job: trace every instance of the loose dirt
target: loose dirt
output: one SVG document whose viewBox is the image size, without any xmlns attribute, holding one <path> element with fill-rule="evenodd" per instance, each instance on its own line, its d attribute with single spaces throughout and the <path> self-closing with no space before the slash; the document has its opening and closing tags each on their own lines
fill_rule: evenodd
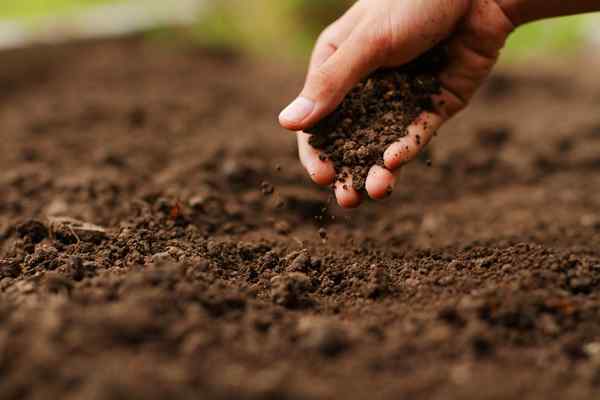
<svg viewBox="0 0 600 400">
<path fill-rule="evenodd" d="M 440 85 L 436 77 L 446 61 L 445 49 L 436 48 L 407 65 L 397 69 L 377 71 L 354 87 L 335 111 L 306 132 L 314 135 L 309 139 L 312 146 L 322 151 L 322 157 L 330 159 L 335 167 L 338 180 L 343 182 L 350 173 L 353 177 L 353 186 L 358 191 L 364 190 L 369 168 L 376 164 L 383 165 L 383 153 L 389 145 L 406 135 L 407 129 L 423 111 L 433 111 L 432 96 L 440 93 Z"/>
<path fill-rule="evenodd" d="M 470 108 L 442 130 L 422 160 L 404 168 L 395 194 L 384 203 L 369 203 L 350 214 L 328 205 L 329 191 L 312 185 L 297 160 L 294 137 L 277 127 L 275 114 L 301 83 L 303 73 L 267 62 L 251 62 L 234 54 L 129 39 L 38 48 L 0 53 L 0 131 L 1 143 L 0 172 L 0 399 L 315 399 L 319 398 L 526 399 L 595 399 L 600 388 L 600 313 L 600 88 L 589 58 L 565 68 L 499 71 Z"/>
</svg>

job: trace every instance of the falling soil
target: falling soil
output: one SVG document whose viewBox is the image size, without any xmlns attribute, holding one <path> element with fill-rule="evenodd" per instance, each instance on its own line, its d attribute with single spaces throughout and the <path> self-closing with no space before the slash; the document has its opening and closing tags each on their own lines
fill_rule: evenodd
<svg viewBox="0 0 600 400">
<path fill-rule="evenodd" d="M 379 70 L 354 87 L 334 112 L 306 132 L 313 134 L 309 141 L 312 146 L 322 151 L 322 157 L 330 159 L 334 164 L 337 174 L 337 180 L 344 182 L 349 173 L 353 176 L 353 187 L 359 191 L 364 190 L 366 177 L 370 168 L 376 164 L 383 165 L 383 153 L 389 145 L 406 135 L 407 129 L 423 111 L 433 111 L 432 96 L 440 93 L 440 85 L 436 76 L 445 62 L 445 50 L 440 47 L 426 53 L 411 63 L 400 68 Z"/>
<path fill-rule="evenodd" d="M 312 185 L 298 161 L 294 138 L 279 129 L 273 116 L 300 83 L 302 72 L 266 62 L 251 62 L 233 54 L 131 39 L 36 48 L 0 53 L 0 137 L 0 375 L 0 399 L 387 399 L 596 399 L 600 384 L 600 121 L 600 87 L 591 58 L 576 62 L 583 67 L 500 71 L 467 111 L 444 128 L 423 160 L 406 166 L 392 198 L 349 213 L 327 205 L 329 191 Z"/>
</svg>

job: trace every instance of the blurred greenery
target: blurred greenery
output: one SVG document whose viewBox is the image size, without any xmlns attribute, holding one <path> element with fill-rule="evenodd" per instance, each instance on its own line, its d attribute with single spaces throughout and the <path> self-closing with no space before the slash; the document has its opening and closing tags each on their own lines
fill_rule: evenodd
<svg viewBox="0 0 600 400">
<path fill-rule="evenodd" d="M 197 24 L 190 30 L 194 40 L 206 45 L 236 47 L 255 53 L 274 55 L 287 55 L 306 58 L 318 34 L 325 26 L 337 18 L 355 0 L 207 0 L 209 12 L 200 17 Z M 517 30 L 510 39 L 503 57 L 507 61 L 533 54 L 546 53 L 558 53 L 562 55 L 571 51 L 576 51 L 585 37 L 587 25 L 591 19 L 600 20 L 600 16 L 596 14 L 592 16 L 580 16 L 556 19 L 528 25 Z M 30 21 L 49 14 L 58 15 L 76 10 L 86 6 L 107 3 L 122 2 L 126 0 L 0 0 L 0 19 L 18 19 Z M 138 0 L 140 4 L 144 4 L 144 0 Z M 177 0 L 171 0 L 175 6 Z"/>
<path fill-rule="evenodd" d="M 106 3 L 113 3 L 123 1 L 121 0 L 2 0 L 0 3 L 0 19 L 27 19 L 39 17 L 52 14 L 53 15 L 62 13 L 88 6 Z"/>
<path fill-rule="evenodd" d="M 517 29 L 509 39 L 506 47 L 503 53 L 503 57 L 508 61 L 518 58 L 522 58 L 534 54 L 554 54 L 563 55 L 575 52 L 580 49 L 584 43 L 589 32 L 590 21 L 596 21 L 600 20 L 599 14 L 586 15 L 558 18 L 529 24 Z"/>
<path fill-rule="evenodd" d="M 295 55 L 302 55 L 307 53 L 319 32 L 325 26 L 336 19 L 353 1 L 349 0 L 254 0 L 250 1 L 238 0 L 221 0 L 210 3 L 209 12 L 198 21 L 194 30 L 196 38 L 203 43 L 219 46 L 223 45 L 237 47 L 260 53 L 273 53 L 274 49 Z"/>
<path fill-rule="evenodd" d="M 320 31 L 342 13 L 353 1 L 347 0 L 255 0 L 251 2 L 240 0 L 222 0 L 212 7 L 211 12 L 199 21 L 195 29 L 196 38 L 205 43 L 217 46 L 235 46 L 261 53 L 271 54 L 276 49 L 282 49 L 287 53 L 304 56 L 308 53 Z M 600 14 L 593 15 L 560 18 L 534 23 L 521 27 L 511 36 L 503 53 L 503 60 L 509 61 L 535 54 L 549 54 L 558 53 L 562 56 L 571 52 L 576 52 L 585 41 L 589 19 L 600 20 Z"/>
</svg>

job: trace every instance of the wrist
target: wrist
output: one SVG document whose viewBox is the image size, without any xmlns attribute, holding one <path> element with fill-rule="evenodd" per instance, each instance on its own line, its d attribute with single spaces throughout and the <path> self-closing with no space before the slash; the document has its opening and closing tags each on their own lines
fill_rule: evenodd
<svg viewBox="0 0 600 400">
<path fill-rule="evenodd" d="M 543 19 L 584 13 L 589 12 L 600 11 L 600 2 L 597 0 L 505 0 L 494 0 L 499 7 L 503 10 L 506 15 L 513 23 L 515 27 L 534 21 Z"/>
<path fill-rule="evenodd" d="M 520 7 L 522 0 L 495 0 L 496 3 L 513 25 L 515 29 L 527 22 L 524 16 Z"/>
</svg>

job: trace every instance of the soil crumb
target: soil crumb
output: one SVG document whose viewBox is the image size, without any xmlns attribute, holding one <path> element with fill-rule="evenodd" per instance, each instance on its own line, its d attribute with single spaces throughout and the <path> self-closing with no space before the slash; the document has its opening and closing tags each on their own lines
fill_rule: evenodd
<svg viewBox="0 0 600 400">
<path fill-rule="evenodd" d="M 336 167 L 338 181 L 344 181 L 349 172 L 353 177 L 353 186 L 358 191 L 364 190 L 366 178 L 370 167 L 375 164 L 383 165 L 383 153 L 388 146 L 405 135 L 410 124 L 424 111 L 431 111 L 433 107 L 432 96 L 440 93 L 441 87 L 436 75 L 445 63 L 445 51 L 441 46 L 426 53 L 414 61 L 400 68 L 378 70 L 354 87 L 335 111 L 306 132 L 313 134 L 309 144 L 323 152 L 322 157 L 331 159 Z"/>
</svg>

